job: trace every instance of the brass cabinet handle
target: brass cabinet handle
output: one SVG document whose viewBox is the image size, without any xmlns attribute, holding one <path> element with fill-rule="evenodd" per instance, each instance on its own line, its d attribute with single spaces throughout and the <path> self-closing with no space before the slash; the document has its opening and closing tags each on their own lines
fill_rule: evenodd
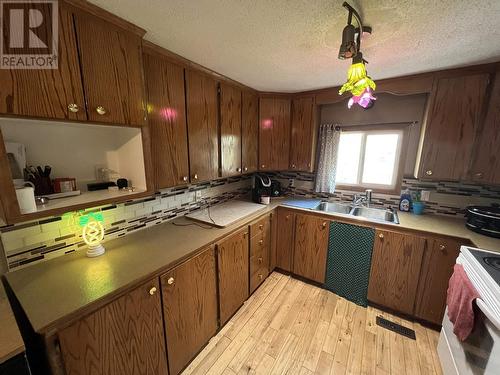
<svg viewBox="0 0 500 375">
<path fill-rule="evenodd" d="M 240 172 L 238 173 L 242 172 L 242 168 L 237 168 L 237 172 Z"/>
<path fill-rule="evenodd" d="M 68 105 L 68 110 L 73 113 L 75 113 L 79 112 L 79 106 L 77 104 L 73 103 L 72 103 Z"/>
<path fill-rule="evenodd" d="M 477 178 L 482 178 L 483 177 L 483 173 L 479 172 L 480 173 L 476 173 L 473 175 Z"/>
<path fill-rule="evenodd" d="M 327 222 L 323 222 L 322 225 L 323 228 L 326 228 L 327 224 Z"/>
<path fill-rule="evenodd" d="M 290 215 L 286 215 L 285 219 L 288 220 L 290 217 Z"/>
<path fill-rule="evenodd" d="M 244 167 L 244 170 L 245 172 L 249 170 L 248 169 L 247 167 Z"/>
<path fill-rule="evenodd" d="M 173 285 L 175 282 L 175 281 L 174 277 L 169 277 L 167 281 L 168 286 L 169 285 Z"/>
<path fill-rule="evenodd" d="M 188 181 L 188 177 L 187 176 L 183 176 L 182 179 L 185 183 L 186 182 Z"/>
<path fill-rule="evenodd" d="M 96 112 L 100 115 L 104 115 L 108 112 L 106 110 L 103 106 L 100 106 L 96 107 Z"/>
<path fill-rule="evenodd" d="M 446 246 L 442 244 L 440 244 L 439 247 L 440 250 L 445 250 L 446 248 Z"/>
<path fill-rule="evenodd" d="M 260 224 L 259 226 L 259 230 L 260 228 L 262 231 L 263 227 L 263 224 Z"/>
<path fill-rule="evenodd" d="M 194 180 L 197 180 L 198 179 L 198 175 L 196 174 L 194 174 L 193 177 Z"/>
<path fill-rule="evenodd" d="M 260 280 L 264 279 L 263 278 L 263 275 L 262 274 L 258 274 L 259 281 Z"/>
<path fill-rule="evenodd" d="M 432 170 L 427 170 L 425 173 L 426 175 L 431 176 L 433 174 Z"/>
<path fill-rule="evenodd" d="M 154 286 L 150 288 L 149 293 L 150 295 L 154 295 L 157 291 L 157 288 Z"/>
<path fill-rule="evenodd" d="M 265 164 L 262 164 L 261 167 L 262 168 L 264 169 L 265 168 Z"/>
<path fill-rule="evenodd" d="M 263 258 L 261 257 L 258 258 L 258 262 L 260 265 L 263 261 Z"/>
<path fill-rule="evenodd" d="M 385 238 L 384 237 L 384 234 L 382 233 L 381 233 L 377 236 L 381 239 Z"/>
<path fill-rule="evenodd" d="M 295 166 L 297 165 L 293 164 L 291 165 L 292 169 L 295 169 L 297 167 Z"/>
</svg>

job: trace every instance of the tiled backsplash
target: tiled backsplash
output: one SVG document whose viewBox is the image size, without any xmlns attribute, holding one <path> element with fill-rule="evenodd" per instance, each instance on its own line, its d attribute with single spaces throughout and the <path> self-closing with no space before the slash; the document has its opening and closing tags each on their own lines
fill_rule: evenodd
<svg viewBox="0 0 500 375">
<path fill-rule="evenodd" d="M 163 190 L 150 197 L 115 205 L 110 205 L 93 208 L 86 211 L 101 211 L 104 217 L 105 241 L 125 235 L 130 232 L 161 223 L 208 205 L 212 205 L 242 196 L 247 195 L 251 187 L 251 176 L 242 176 Z M 0 236 L 6 257 L 8 269 L 13 269 L 73 252 L 82 247 L 86 248 L 81 235 L 82 230 L 78 223 L 77 215 L 72 213 L 41 220 L 0 227 Z M 196 198 L 196 192 L 201 192 L 201 197 Z"/>
<path fill-rule="evenodd" d="M 425 190 L 430 191 L 430 200 L 426 202 L 426 207 L 425 212 L 428 213 L 451 216 L 456 215 L 462 216 L 465 212 L 465 208 L 470 205 L 489 205 L 492 203 L 500 203 L 500 187 L 474 185 L 470 184 L 449 182 L 436 182 L 422 181 L 415 179 L 404 178 L 402 184 L 402 190 L 408 188 L 413 194 L 418 191 Z M 281 172 L 283 173 L 274 174 L 275 178 L 279 179 L 289 195 L 324 198 L 332 201 L 351 202 L 354 195 L 361 192 L 342 190 L 337 190 L 334 194 L 320 193 L 314 192 L 314 183 L 315 175 L 311 173 Z M 374 206 L 383 207 L 398 207 L 400 196 L 394 195 L 373 193 L 372 202 Z M 293 178 L 293 186 L 289 186 L 289 181 Z"/>
</svg>

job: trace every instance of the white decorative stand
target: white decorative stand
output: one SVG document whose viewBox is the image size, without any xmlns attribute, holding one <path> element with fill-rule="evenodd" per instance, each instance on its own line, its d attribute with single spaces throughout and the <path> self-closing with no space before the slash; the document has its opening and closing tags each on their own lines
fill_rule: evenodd
<svg viewBox="0 0 500 375">
<path fill-rule="evenodd" d="M 105 249 L 103 245 L 101 244 L 94 246 L 89 246 L 87 250 L 86 255 L 88 257 L 97 257 L 105 253 Z"/>
</svg>

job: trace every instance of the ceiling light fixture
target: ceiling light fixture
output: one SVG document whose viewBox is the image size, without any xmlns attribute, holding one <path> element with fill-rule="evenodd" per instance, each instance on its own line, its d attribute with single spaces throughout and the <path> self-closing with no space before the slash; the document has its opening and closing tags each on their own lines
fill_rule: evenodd
<svg viewBox="0 0 500 375">
<path fill-rule="evenodd" d="M 348 107 L 351 108 L 355 103 L 366 109 L 372 107 L 376 98 L 372 95 L 377 85 L 367 74 L 365 65 L 368 61 L 364 60 L 360 50 L 361 44 L 361 38 L 364 33 L 372 33 L 371 27 L 363 25 L 360 17 L 356 10 L 345 1 L 342 5 L 349 11 L 348 15 L 347 26 L 343 29 L 342 40 L 338 57 L 340 59 L 347 59 L 352 58 L 352 64 L 348 71 L 348 81 L 343 85 L 339 91 L 339 96 L 348 91 L 353 95 L 348 102 Z M 352 24 L 352 20 L 353 16 L 358 24 L 357 29 Z"/>
</svg>

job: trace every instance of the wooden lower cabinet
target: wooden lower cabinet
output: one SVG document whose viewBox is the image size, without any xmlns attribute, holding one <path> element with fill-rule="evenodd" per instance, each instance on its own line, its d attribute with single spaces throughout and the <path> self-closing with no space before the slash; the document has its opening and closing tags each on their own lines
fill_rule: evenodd
<svg viewBox="0 0 500 375">
<path fill-rule="evenodd" d="M 294 249 L 295 226 L 296 214 L 293 210 L 278 208 L 276 216 L 277 223 L 276 224 L 276 257 L 276 267 L 277 267 L 285 271 L 291 272 L 292 270 L 293 249 Z"/>
<path fill-rule="evenodd" d="M 311 215 L 301 214 L 297 214 L 295 229 L 295 244 L 293 260 L 293 273 L 306 278 L 323 284 L 325 280 L 329 227 L 329 221 L 323 218 Z"/>
<path fill-rule="evenodd" d="M 60 331 L 58 335 L 65 369 L 67 375 L 81 375 L 88 374 L 103 375 L 168 374 L 164 335 L 159 280 L 155 278 L 119 298 L 93 313 Z"/>
<path fill-rule="evenodd" d="M 405 314 L 413 314 L 415 298 L 419 281 L 422 259 L 426 244 L 425 238 L 405 233 L 401 233 L 382 230 L 377 230 L 374 243 L 370 276 L 368 291 L 368 300 L 374 303 Z"/>
<path fill-rule="evenodd" d="M 264 218 L 250 225 L 250 292 L 253 293 L 269 274 L 270 266 L 271 229 L 271 216 L 269 215 Z"/>
<path fill-rule="evenodd" d="M 437 324 L 441 324 L 446 306 L 446 295 L 448 286 L 448 282 L 453 272 L 453 267 L 459 254 L 461 242 L 454 239 L 449 239 L 437 238 L 428 240 L 428 245 L 424 254 L 423 259 L 418 291 L 415 306 L 415 317 Z"/>
<path fill-rule="evenodd" d="M 203 252 L 161 276 L 163 306 L 170 375 L 177 375 L 203 347 L 215 333 L 217 329 L 217 299 L 215 254 L 213 248 L 207 248 Z"/>
<path fill-rule="evenodd" d="M 219 295 L 219 302 L 220 320 L 221 324 L 225 324 L 249 296 L 249 276 L 248 272 L 249 266 L 249 233 L 247 226 L 221 241 L 217 245 L 218 271 Z"/>
</svg>

